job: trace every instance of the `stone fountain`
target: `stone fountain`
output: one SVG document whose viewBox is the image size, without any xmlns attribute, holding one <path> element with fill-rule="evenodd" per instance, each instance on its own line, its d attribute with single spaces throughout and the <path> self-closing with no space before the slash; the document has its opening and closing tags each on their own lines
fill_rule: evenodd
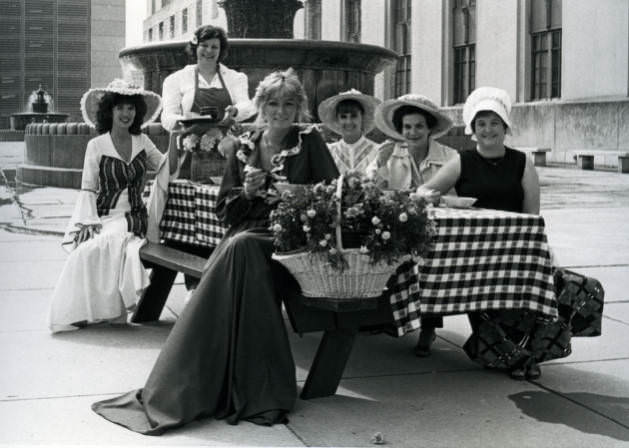
<svg viewBox="0 0 629 448">
<path fill-rule="evenodd" d="M 29 110 L 25 112 L 13 113 L 10 118 L 11 130 L 24 131 L 28 123 L 58 123 L 67 121 L 68 114 L 50 111 L 49 110 L 52 103 L 52 97 L 44 90 L 40 83 L 38 90 L 34 91 L 29 97 L 28 106 Z"/>
<path fill-rule="evenodd" d="M 230 48 L 225 62 L 229 67 L 247 73 L 249 81 L 249 93 L 252 98 L 259 81 L 272 71 L 291 67 L 295 69 L 305 86 L 309 98 L 311 116 L 317 121 L 317 105 L 325 99 L 342 91 L 354 88 L 368 94 L 374 94 L 374 76 L 390 64 L 394 64 L 398 56 L 395 52 L 378 46 L 345 42 L 293 39 L 293 22 L 295 13 L 304 6 L 299 0 L 224 0 L 218 3 L 226 11 Z M 145 88 L 160 94 L 165 77 L 193 61 L 185 52 L 187 41 L 183 40 L 125 48 L 118 54 L 125 74 L 143 82 Z"/>
</svg>

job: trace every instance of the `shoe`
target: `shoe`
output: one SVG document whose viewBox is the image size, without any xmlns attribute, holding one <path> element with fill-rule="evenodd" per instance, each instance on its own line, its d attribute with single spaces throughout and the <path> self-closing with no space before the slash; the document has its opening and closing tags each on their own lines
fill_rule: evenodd
<svg viewBox="0 0 629 448">
<path fill-rule="evenodd" d="M 541 376 L 541 369 L 537 363 L 533 362 L 527 367 L 526 374 L 526 378 L 530 380 L 535 380 L 540 378 Z"/>
<path fill-rule="evenodd" d="M 526 371 L 525 367 L 518 367 L 513 369 L 510 373 L 510 377 L 515 380 L 522 381 L 526 379 Z"/>
<path fill-rule="evenodd" d="M 417 344 L 414 349 L 415 355 L 419 357 L 426 357 L 430 356 L 431 350 L 431 346 L 436 338 L 436 333 L 434 328 L 430 328 L 426 329 L 421 329 L 420 332 Z"/>
</svg>

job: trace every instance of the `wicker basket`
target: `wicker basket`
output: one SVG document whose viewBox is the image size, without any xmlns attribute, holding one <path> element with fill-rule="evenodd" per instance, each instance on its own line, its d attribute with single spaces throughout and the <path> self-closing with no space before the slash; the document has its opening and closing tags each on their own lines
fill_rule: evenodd
<svg viewBox="0 0 629 448">
<path fill-rule="evenodd" d="M 303 251 L 292 253 L 273 253 L 273 258 L 286 267 L 300 285 L 302 296 L 315 298 L 322 297 L 338 299 L 373 298 L 381 296 L 388 280 L 395 271 L 397 265 L 390 265 L 383 261 L 372 264 L 369 255 L 361 253 L 359 249 L 344 249 L 340 223 L 336 228 L 337 247 L 343 254 L 347 262 L 347 266 L 344 270 L 335 269 L 329 262 L 326 255 L 322 253 L 311 253 Z M 341 203 L 340 198 L 342 193 L 343 175 L 338 180 L 337 191 L 339 216 L 341 216 Z"/>
</svg>

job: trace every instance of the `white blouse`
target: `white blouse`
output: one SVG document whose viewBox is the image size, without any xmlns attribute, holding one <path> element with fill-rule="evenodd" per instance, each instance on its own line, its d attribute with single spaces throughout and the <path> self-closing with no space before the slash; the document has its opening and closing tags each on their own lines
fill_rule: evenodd
<svg viewBox="0 0 629 448">
<path fill-rule="evenodd" d="M 161 117 L 162 126 L 170 132 L 174 129 L 178 121 L 186 116 L 195 115 L 191 110 L 194 100 L 195 72 L 196 64 L 191 64 L 171 74 L 164 80 L 162 89 L 163 109 Z M 222 64 L 219 64 L 219 69 L 225 85 L 238 112 L 236 117 L 236 121 L 242 121 L 252 116 L 256 112 L 253 103 L 249 98 L 248 87 L 248 78 L 246 74 L 228 68 Z M 199 88 L 223 88 L 217 73 L 209 83 L 203 76 L 199 74 Z"/>
</svg>

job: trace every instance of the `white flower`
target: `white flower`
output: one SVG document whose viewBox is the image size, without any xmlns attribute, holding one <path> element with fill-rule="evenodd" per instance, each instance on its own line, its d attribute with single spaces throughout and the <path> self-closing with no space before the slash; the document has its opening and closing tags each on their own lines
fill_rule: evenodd
<svg viewBox="0 0 629 448">
<path fill-rule="evenodd" d="M 378 228 L 376 228 L 375 231 L 376 234 L 378 235 L 382 233 L 382 230 Z"/>
<path fill-rule="evenodd" d="M 366 246 L 362 245 L 359 250 L 360 250 L 360 253 L 364 254 L 369 253 L 369 250 Z"/>
<path fill-rule="evenodd" d="M 329 254 L 334 255 L 337 253 L 337 249 L 333 247 L 329 249 Z"/>
<path fill-rule="evenodd" d="M 304 232 L 308 233 L 311 229 L 312 228 L 308 225 L 303 225 L 302 228 Z"/>
<path fill-rule="evenodd" d="M 319 241 L 319 245 L 322 247 L 326 247 L 328 244 L 327 240 L 324 239 Z"/>
<path fill-rule="evenodd" d="M 329 233 L 326 233 L 324 236 L 324 237 L 326 240 L 330 240 L 332 237 L 333 236 Z"/>
<path fill-rule="evenodd" d="M 381 220 L 376 216 L 374 216 L 371 221 L 373 225 L 378 226 L 376 225 L 380 224 Z"/>
<path fill-rule="evenodd" d="M 274 223 L 272 230 L 275 232 L 280 232 L 283 228 L 280 223 L 276 223 L 275 225 Z"/>
<path fill-rule="evenodd" d="M 190 151 L 190 152 L 195 150 L 200 140 L 198 136 L 194 134 L 189 134 L 183 139 L 182 144 L 184 150 L 186 151 Z"/>
<path fill-rule="evenodd" d="M 308 209 L 306 213 L 309 218 L 313 218 L 315 217 L 317 213 L 316 210 L 312 209 Z"/>
<path fill-rule="evenodd" d="M 391 237 L 391 233 L 388 231 L 384 231 L 381 236 L 384 241 L 389 240 Z"/>
<path fill-rule="evenodd" d="M 408 220 L 408 215 L 404 212 L 399 215 L 399 221 L 402 222 L 407 222 Z"/>
</svg>

